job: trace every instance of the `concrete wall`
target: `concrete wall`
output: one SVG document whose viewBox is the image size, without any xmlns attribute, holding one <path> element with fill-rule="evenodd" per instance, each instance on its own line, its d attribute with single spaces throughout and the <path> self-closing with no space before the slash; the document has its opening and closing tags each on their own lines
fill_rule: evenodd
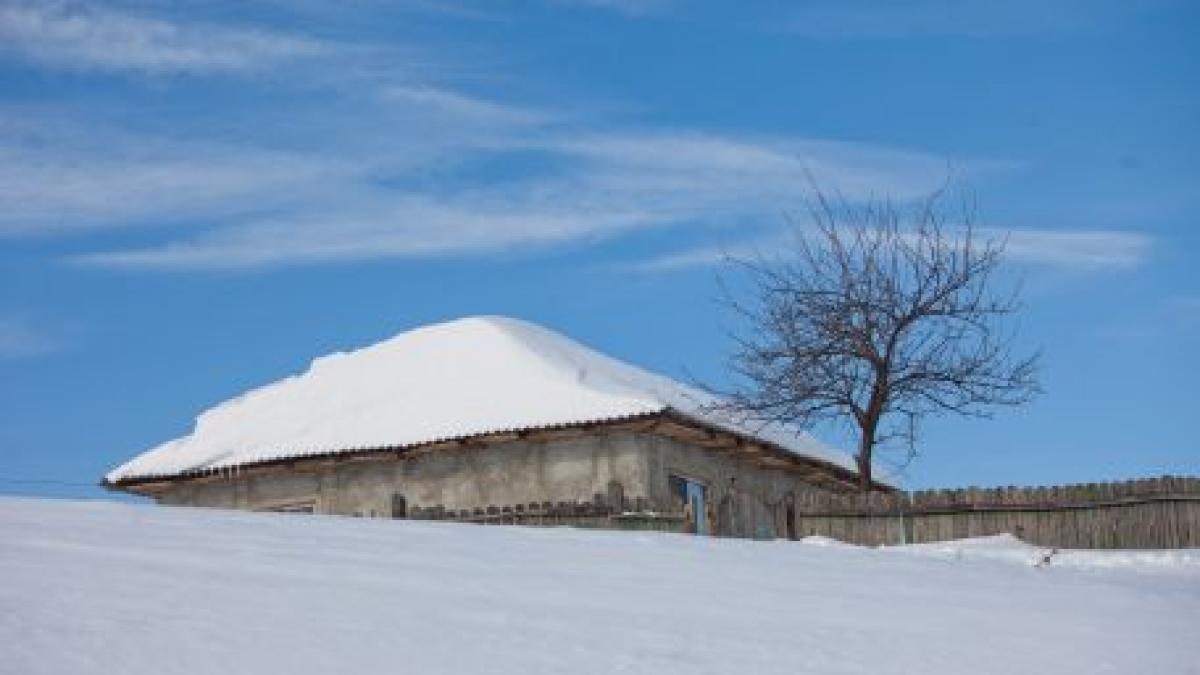
<svg viewBox="0 0 1200 675">
<path fill-rule="evenodd" d="M 439 506 L 449 509 L 470 509 L 541 502 L 588 501 L 607 491 L 611 480 L 620 483 L 629 502 L 644 498 L 653 510 L 682 511 L 668 484 L 672 474 L 706 485 L 708 530 L 719 535 L 766 538 L 786 535 L 786 503 L 799 493 L 815 489 L 784 471 L 759 467 L 660 436 L 627 432 L 613 432 L 566 440 L 533 443 L 520 441 L 480 448 L 439 451 L 404 459 L 335 463 L 320 470 L 298 468 L 209 482 L 176 485 L 158 498 L 164 504 L 267 510 L 311 503 L 316 513 L 390 517 L 394 494 L 402 494 L 409 508 Z"/>
<path fill-rule="evenodd" d="M 748 462 L 686 444 L 672 439 L 654 436 L 645 436 L 641 439 L 649 464 L 651 499 L 659 504 L 674 499 L 669 487 L 669 476 L 674 475 L 703 484 L 706 492 L 708 529 L 716 535 L 754 538 L 782 538 L 788 535 L 787 520 L 789 504 L 793 504 L 797 496 L 820 490 L 791 473 L 776 469 L 759 467 Z"/>
<path fill-rule="evenodd" d="M 323 470 L 282 469 L 278 472 L 174 486 L 158 498 L 163 504 L 248 509 L 269 509 L 311 501 L 318 513 L 347 515 L 382 516 L 391 514 L 393 493 L 403 494 L 409 506 L 443 506 L 456 509 L 542 501 L 589 500 L 597 493 L 606 493 L 610 481 L 621 482 L 627 496 L 645 496 L 648 481 L 646 458 L 635 435 L 623 432 L 543 443 L 515 442 L 473 449 L 443 450 L 410 458 L 338 463 Z"/>
<path fill-rule="evenodd" d="M 316 512 L 332 512 L 321 508 L 322 483 L 329 482 L 329 477 L 320 473 L 281 471 L 277 473 L 260 475 L 250 478 L 235 478 L 179 485 L 157 497 L 161 504 L 252 510 L 274 508 L 306 502 L 313 502 Z"/>
</svg>

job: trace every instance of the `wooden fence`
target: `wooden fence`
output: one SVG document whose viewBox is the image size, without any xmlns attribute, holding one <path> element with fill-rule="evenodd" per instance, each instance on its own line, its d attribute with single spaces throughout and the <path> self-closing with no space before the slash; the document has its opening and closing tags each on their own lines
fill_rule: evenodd
<svg viewBox="0 0 1200 675">
<path fill-rule="evenodd" d="M 884 545 L 931 542 L 1004 533 L 1010 533 L 1038 546 L 1065 548 L 1130 548 L 1147 549 L 1200 547 L 1200 478 L 1166 476 L 1125 482 L 1026 488 L 1011 487 L 858 494 L 813 493 L 798 498 L 795 505 L 796 533 L 800 536 L 821 535 L 861 545 Z"/>
</svg>

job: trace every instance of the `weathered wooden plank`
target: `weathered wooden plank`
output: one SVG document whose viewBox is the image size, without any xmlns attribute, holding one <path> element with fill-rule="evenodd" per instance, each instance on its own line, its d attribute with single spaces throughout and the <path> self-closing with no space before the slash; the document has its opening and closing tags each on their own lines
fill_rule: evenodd
<svg viewBox="0 0 1200 675">
<path fill-rule="evenodd" d="M 1006 488 L 921 491 L 915 493 L 806 495 L 796 503 L 800 535 L 820 533 L 861 544 L 886 544 L 900 541 L 923 542 L 1010 532 L 1036 545 L 1063 548 L 1161 548 L 1195 546 L 1200 538 L 1200 479 L 1167 476 L 1120 483 L 1082 484 L 1033 488 Z"/>
</svg>

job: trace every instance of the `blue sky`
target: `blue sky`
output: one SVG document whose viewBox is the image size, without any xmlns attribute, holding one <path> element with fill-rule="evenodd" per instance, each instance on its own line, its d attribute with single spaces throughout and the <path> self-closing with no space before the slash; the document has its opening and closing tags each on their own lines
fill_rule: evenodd
<svg viewBox="0 0 1200 675">
<path fill-rule="evenodd" d="M 809 176 L 852 197 L 916 197 L 943 183 L 949 170 L 978 198 L 981 226 L 1008 236 L 1012 276 L 1023 280 L 1022 346 L 1042 349 L 1044 395 L 1029 407 L 984 420 L 931 419 L 905 484 L 915 487 L 1090 481 L 1200 471 L 1200 446 L 1193 431 L 1200 344 L 1200 233 L 1200 5 L 1166 0 L 707 3 L 664 0 L 368 1 L 334 9 L 319 1 L 70 3 L 0 1 L 0 492 L 97 497 L 99 475 L 132 454 L 187 431 L 199 411 L 248 388 L 300 371 L 316 355 L 367 344 L 424 323 L 484 312 L 538 321 L 609 353 L 668 374 L 721 384 L 732 319 L 713 304 L 720 251 L 773 250 L 805 196 Z M 822 429 L 827 441 L 848 443 L 837 429 Z"/>
</svg>

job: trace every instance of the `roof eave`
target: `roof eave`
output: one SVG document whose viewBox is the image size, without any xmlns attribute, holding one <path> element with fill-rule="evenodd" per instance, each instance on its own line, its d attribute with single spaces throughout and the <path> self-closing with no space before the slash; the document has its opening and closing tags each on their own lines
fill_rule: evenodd
<svg viewBox="0 0 1200 675">
<path fill-rule="evenodd" d="M 141 475 L 110 481 L 105 478 L 100 485 L 110 490 L 150 496 L 174 484 L 202 480 L 215 480 L 245 473 L 254 473 L 279 467 L 309 465 L 321 463 L 381 460 L 391 455 L 399 457 L 445 449 L 479 447 L 528 438 L 535 435 L 545 436 L 569 431 L 580 432 L 598 428 L 634 430 L 649 433 L 663 432 L 655 426 L 664 421 L 686 425 L 711 438 L 720 435 L 735 439 L 735 447 L 762 449 L 749 451 L 747 455 L 761 455 L 795 467 L 826 474 L 845 486 L 857 486 L 858 473 L 824 459 L 800 454 L 771 441 L 724 427 L 671 408 L 658 411 L 607 419 L 474 434 L 401 446 L 385 446 L 347 450 L 334 450 L 275 458 L 228 467 L 195 469 L 174 474 Z M 891 491 L 894 487 L 878 481 L 872 481 L 872 489 Z"/>
</svg>

